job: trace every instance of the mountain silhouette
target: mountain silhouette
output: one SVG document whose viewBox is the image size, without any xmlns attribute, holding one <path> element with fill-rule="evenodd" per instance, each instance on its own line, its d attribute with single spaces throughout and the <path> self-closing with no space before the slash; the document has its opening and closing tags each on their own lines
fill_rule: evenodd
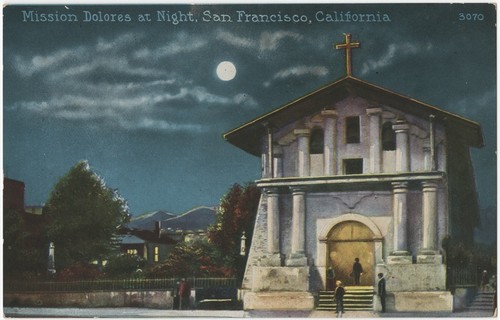
<svg viewBox="0 0 500 320">
<path fill-rule="evenodd" d="M 201 230 L 206 230 L 209 225 L 215 224 L 216 218 L 216 209 L 212 207 L 201 206 L 190 210 L 181 215 L 168 219 L 161 221 L 161 228 L 165 230 L 171 231 L 180 230 L 190 230 L 194 231 Z"/>
<path fill-rule="evenodd" d="M 155 221 L 161 221 L 176 217 L 176 215 L 172 213 L 164 211 L 149 211 L 131 219 L 131 220 L 127 225 L 128 229 L 151 230 L 155 230 Z"/>
<path fill-rule="evenodd" d="M 182 214 L 178 215 L 165 211 L 155 211 L 147 212 L 131 219 L 131 221 L 125 226 L 129 229 L 146 230 L 155 230 L 155 223 L 159 221 L 161 222 L 161 229 L 169 231 L 184 230 L 190 230 L 194 231 L 201 230 L 206 230 L 208 226 L 214 224 L 216 220 L 216 207 L 201 206 L 192 209 Z"/>
</svg>

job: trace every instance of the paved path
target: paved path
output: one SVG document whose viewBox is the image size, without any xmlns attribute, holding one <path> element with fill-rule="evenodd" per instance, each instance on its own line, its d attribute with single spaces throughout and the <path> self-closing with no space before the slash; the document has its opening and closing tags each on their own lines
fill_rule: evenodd
<svg viewBox="0 0 500 320">
<path fill-rule="evenodd" d="M 25 308 L 7 307 L 3 309 L 5 317 L 46 318 L 157 318 L 179 318 L 186 317 L 193 318 L 197 317 L 220 318 L 333 318 L 337 315 L 331 311 L 254 311 L 232 310 L 187 310 L 189 311 L 152 309 L 140 308 Z M 482 311 L 469 312 L 458 312 L 452 313 L 450 312 L 388 313 L 383 314 L 367 311 L 344 312 L 343 318 L 438 318 L 467 318 L 492 317 L 491 313 Z"/>
<path fill-rule="evenodd" d="M 63 317 L 72 318 L 76 317 L 81 318 L 138 318 L 136 317 L 165 318 L 170 317 L 174 318 L 189 317 L 213 317 L 222 318 L 226 317 L 235 318 L 244 318 L 244 311 L 220 310 L 167 310 L 140 308 L 16 308 L 12 308 L 4 308 L 4 313 L 5 317 L 25 317 L 34 318 Z"/>
</svg>

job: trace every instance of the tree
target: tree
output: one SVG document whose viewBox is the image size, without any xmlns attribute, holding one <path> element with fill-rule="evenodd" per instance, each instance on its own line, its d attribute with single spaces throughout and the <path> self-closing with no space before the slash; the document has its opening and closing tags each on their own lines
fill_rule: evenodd
<svg viewBox="0 0 500 320">
<path fill-rule="evenodd" d="M 55 186 L 46 205 L 46 213 L 49 220 L 47 230 L 48 239 L 55 243 L 55 261 L 57 271 L 77 262 L 86 262 L 103 259 L 116 248 L 116 234 L 118 227 L 129 220 L 128 208 L 125 200 L 119 196 L 118 192 L 107 187 L 102 179 L 92 171 L 86 161 L 82 161 L 73 166 L 69 171 Z"/>
<path fill-rule="evenodd" d="M 123 278 L 140 277 L 146 264 L 146 260 L 140 256 L 128 254 L 116 254 L 108 259 L 104 270 L 107 278 Z"/>
<path fill-rule="evenodd" d="M 242 187 L 240 184 L 234 184 L 222 199 L 217 213 L 216 224 L 210 227 L 208 231 L 208 235 L 210 242 L 214 244 L 220 251 L 224 253 L 224 258 L 227 266 L 233 267 L 236 271 L 238 277 L 242 280 L 247 256 L 241 258 L 240 253 L 241 236 L 245 233 L 246 239 L 246 248 L 249 248 L 252 238 L 256 214 L 260 197 L 260 190 L 253 184 L 248 184 Z"/>
<path fill-rule="evenodd" d="M 149 270 L 147 276 L 151 278 L 155 278 L 162 277 L 168 278 L 197 277 L 229 277 L 234 275 L 234 269 L 223 266 L 222 261 L 223 257 L 216 247 L 211 244 L 205 239 L 197 239 L 192 241 L 179 243 L 171 252 L 167 260 L 160 264 L 155 266 Z"/>
<path fill-rule="evenodd" d="M 45 276 L 47 268 L 47 262 L 46 258 L 47 248 L 45 236 L 42 232 L 37 232 L 43 227 L 43 222 L 38 219 L 34 222 L 42 225 L 38 230 L 33 230 L 33 224 L 28 223 L 26 214 L 13 209 L 7 209 L 3 211 L 4 250 L 3 254 L 4 268 L 4 280 L 9 279 L 24 279 L 39 278 Z"/>
</svg>

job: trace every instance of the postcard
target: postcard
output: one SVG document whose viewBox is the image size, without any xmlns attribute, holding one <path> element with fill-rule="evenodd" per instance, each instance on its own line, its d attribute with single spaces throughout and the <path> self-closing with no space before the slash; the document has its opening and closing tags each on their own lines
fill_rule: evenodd
<svg viewBox="0 0 500 320">
<path fill-rule="evenodd" d="M 125 316 L 180 316 L 186 311 L 192 316 L 277 317 L 492 316 L 496 310 L 497 166 L 497 95 L 496 8 L 494 3 L 361 4 L 357 3 L 223 4 L 158 4 L 75 4 L 5 5 L 3 13 L 4 313 L 8 316 Z"/>
</svg>

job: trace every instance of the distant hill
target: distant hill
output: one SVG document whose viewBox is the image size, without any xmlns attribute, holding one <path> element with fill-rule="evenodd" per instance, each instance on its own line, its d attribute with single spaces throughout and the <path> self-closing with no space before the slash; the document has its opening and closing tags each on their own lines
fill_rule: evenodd
<svg viewBox="0 0 500 320">
<path fill-rule="evenodd" d="M 147 212 L 131 219 L 131 221 L 127 224 L 127 228 L 131 229 L 146 230 L 155 230 L 155 222 L 161 221 L 161 228 L 164 230 L 173 230 L 171 231 L 180 230 L 206 230 L 208 226 L 214 224 L 216 220 L 216 208 L 214 207 L 201 206 L 192 209 L 182 214 L 178 215 L 164 211 L 157 211 Z"/>
<path fill-rule="evenodd" d="M 172 213 L 164 211 L 150 211 L 133 218 L 131 220 L 128 224 L 127 227 L 131 229 L 148 230 L 155 230 L 155 221 L 161 221 L 176 217 L 176 215 Z"/>
<path fill-rule="evenodd" d="M 201 230 L 206 230 L 208 226 L 214 224 L 216 220 L 216 209 L 213 207 L 207 207 L 203 206 L 192 209 L 181 215 L 162 221 L 161 228 L 165 230 L 194 230 L 192 231 Z"/>
</svg>

